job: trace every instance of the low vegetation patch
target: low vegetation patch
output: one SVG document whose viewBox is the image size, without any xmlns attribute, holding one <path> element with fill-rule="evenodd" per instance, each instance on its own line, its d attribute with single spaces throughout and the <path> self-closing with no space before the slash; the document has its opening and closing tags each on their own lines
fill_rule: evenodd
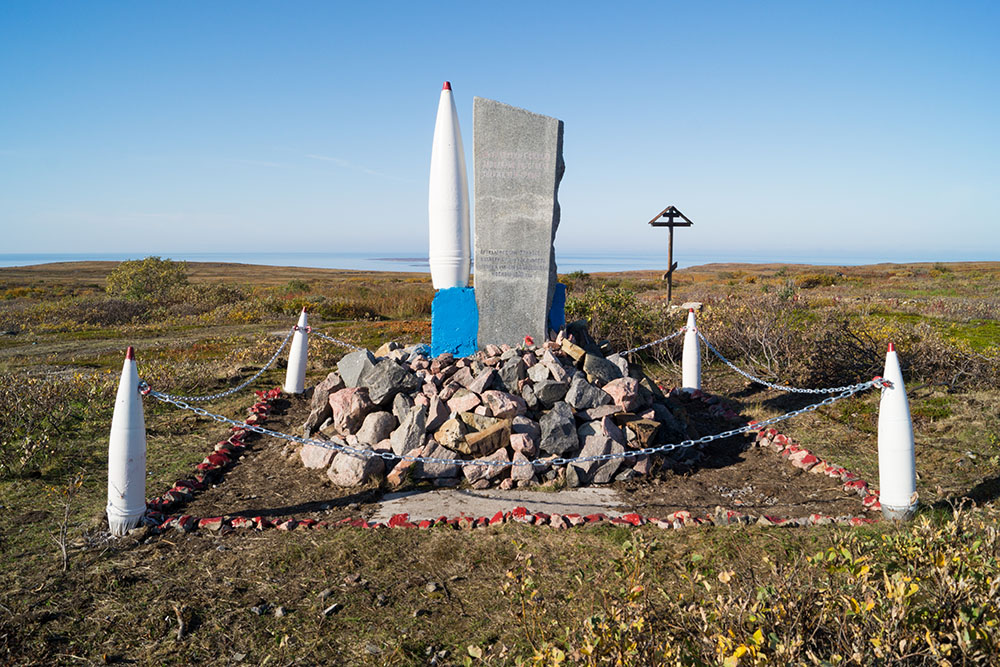
<svg viewBox="0 0 1000 667">
<path fill-rule="evenodd" d="M 998 264 L 956 264 L 825 268 L 785 266 L 696 267 L 675 273 L 675 302 L 700 301 L 699 328 L 722 354 L 763 379 L 803 386 L 851 384 L 881 373 L 888 341 L 900 350 L 916 434 L 921 515 L 912 524 L 788 529 L 746 526 L 663 531 L 651 526 L 560 531 L 513 524 L 470 532 L 329 530 L 215 535 L 204 531 L 108 541 L 104 519 L 107 434 L 124 348 L 137 345 L 141 375 L 159 390 L 198 395 L 225 390 L 249 378 L 269 359 L 304 305 L 315 331 L 373 349 L 390 339 L 406 344 L 429 340 L 432 287 L 425 276 L 192 264 L 152 258 L 131 263 L 0 270 L 0 545 L 6 557 L 0 561 L 0 662 L 15 664 L 345 663 L 350 664 L 621 664 L 990 664 L 999 651 L 997 499 L 1000 495 L 1000 312 Z M 667 305 L 659 274 L 576 274 L 567 275 L 569 319 L 589 319 L 592 333 L 622 350 L 668 335 L 683 325 L 686 313 Z M 877 396 L 870 392 L 785 422 L 788 434 L 815 453 L 877 481 Z M 150 496 L 189 474 L 218 436 L 215 421 L 146 401 Z M 743 416 L 764 419 L 812 402 L 754 386 L 703 351 L 705 386 Z M 669 387 L 677 383 L 681 344 L 679 338 L 639 353 L 648 374 Z M 346 350 L 313 336 L 307 382 L 320 381 Z M 211 403 L 212 411 L 242 416 L 245 396 Z M 280 385 L 284 372 L 281 360 L 254 389 Z M 275 483 L 275 507 L 294 506 Z M 248 487 L 241 496 L 250 507 L 258 491 Z"/>
</svg>

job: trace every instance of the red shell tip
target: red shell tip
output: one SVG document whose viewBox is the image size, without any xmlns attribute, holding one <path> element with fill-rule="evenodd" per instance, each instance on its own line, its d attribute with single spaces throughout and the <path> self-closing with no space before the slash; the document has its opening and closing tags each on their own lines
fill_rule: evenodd
<svg viewBox="0 0 1000 667">
<path fill-rule="evenodd" d="M 451 85 L 449 81 L 445 81 L 443 84 L 442 90 L 451 90 Z"/>
<path fill-rule="evenodd" d="M 890 342 L 888 345 L 888 352 L 894 352 L 895 350 L 895 348 L 894 343 Z"/>
<path fill-rule="evenodd" d="M 694 313 L 694 308 L 689 308 L 689 313 Z"/>
<path fill-rule="evenodd" d="M 306 306 L 303 306 L 302 311 L 300 312 L 304 313 L 308 312 L 306 310 Z"/>
<path fill-rule="evenodd" d="M 126 360 L 135 360 L 135 356 L 134 347 L 129 345 L 126 351 Z"/>
</svg>

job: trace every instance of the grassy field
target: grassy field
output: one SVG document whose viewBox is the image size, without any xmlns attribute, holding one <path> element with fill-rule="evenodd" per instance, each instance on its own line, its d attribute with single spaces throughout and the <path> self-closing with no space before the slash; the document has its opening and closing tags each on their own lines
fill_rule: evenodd
<svg viewBox="0 0 1000 667">
<path fill-rule="evenodd" d="M 787 265 L 706 265 L 677 272 L 674 302 L 701 301 L 700 327 L 723 354 L 766 380 L 806 386 L 830 386 L 866 380 L 879 373 L 889 340 L 901 351 L 916 436 L 921 514 L 912 524 L 806 528 L 705 527 L 671 531 L 603 527 L 565 531 L 510 525 L 475 531 L 327 531 L 135 534 L 117 541 L 107 538 L 104 514 L 108 427 L 124 349 L 136 345 L 141 375 L 157 388 L 186 395 L 220 391 L 249 377 L 268 359 L 304 305 L 316 330 L 371 350 L 387 341 L 429 341 L 432 286 L 424 275 L 190 263 L 183 279 L 127 298 L 106 289 L 115 264 L 95 262 L 0 269 L 0 567 L 0 664 L 625 664 L 990 664 L 1000 650 L 997 508 L 1000 478 L 1000 263 L 925 264 L 830 267 Z M 657 273 L 567 274 L 569 315 L 589 318 L 592 332 L 622 349 L 668 334 L 683 324 L 684 312 L 668 308 Z M 877 397 L 869 393 L 785 422 L 781 430 L 821 456 L 877 481 Z M 223 432 L 219 424 L 147 400 L 148 495 L 158 494 L 191 471 Z M 705 355 L 704 385 L 748 418 L 768 418 L 804 404 L 800 400 L 755 386 Z M 654 347 L 642 358 L 648 373 L 669 387 L 677 383 L 679 346 Z M 330 343 L 311 346 L 307 382 L 320 381 L 345 351 Z M 212 410 L 237 418 L 254 399 L 245 393 L 210 404 Z M 281 365 L 265 373 L 254 389 L 278 386 L 285 377 Z"/>
</svg>

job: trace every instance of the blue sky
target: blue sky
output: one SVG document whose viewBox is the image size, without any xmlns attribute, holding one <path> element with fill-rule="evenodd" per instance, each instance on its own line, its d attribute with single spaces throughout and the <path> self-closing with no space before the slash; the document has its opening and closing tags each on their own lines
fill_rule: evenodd
<svg viewBox="0 0 1000 667">
<path fill-rule="evenodd" d="M 0 7 L 0 252 L 77 252 L 366 251 L 426 255 L 427 181 L 434 118 L 442 80 L 452 80 L 471 171 L 472 96 L 488 97 L 564 120 L 566 172 L 560 192 L 563 220 L 556 243 L 559 251 L 665 252 L 666 233 L 645 223 L 667 204 L 677 205 L 696 225 L 677 232 L 677 252 L 778 257 L 854 256 L 874 259 L 1000 259 L 1000 4 L 907 2 L 621 2 L 513 2 L 495 3 L 172 2 L 162 3 L 5 2 Z"/>
</svg>

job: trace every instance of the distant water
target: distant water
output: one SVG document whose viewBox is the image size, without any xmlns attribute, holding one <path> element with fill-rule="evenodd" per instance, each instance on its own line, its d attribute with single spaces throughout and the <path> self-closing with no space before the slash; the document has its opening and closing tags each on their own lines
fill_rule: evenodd
<svg viewBox="0 0 1000 667">
<path fill-rule="evenodd" d="M 197 262 L 218 262 L 297 267 L 324 268 L 369 271 L 389 271 L 429 273 L 429 266 L 427 257 L 395 256 L 391 253 L 351 252 L 177 252 L 158 254 L 164 258 Z M 858 265 L 885 262 L 964 261 L 970 258 L 946 257 L 843 257 L 831 256 L 823 257 L 768 254 L 767 255 L 699 254 L 686 254 L 677 260 L 680 268 L 710 263 L 773 263 L 777 262 L 820 265 Z M 618 252 L 598 253 L 557 253 L 557 265 L 559 273 L 580 272 L 613 272 L 643 270 L 663 272 L 666 268 L 666 253 L 646 254 L 630 254 Z M 27 253 L 23 254 L 0 254 L 0 267 L 23 266 L 59 262 L 92 261 L 120 261 L 143 258 L 150 253 Z"/>
</svg>

